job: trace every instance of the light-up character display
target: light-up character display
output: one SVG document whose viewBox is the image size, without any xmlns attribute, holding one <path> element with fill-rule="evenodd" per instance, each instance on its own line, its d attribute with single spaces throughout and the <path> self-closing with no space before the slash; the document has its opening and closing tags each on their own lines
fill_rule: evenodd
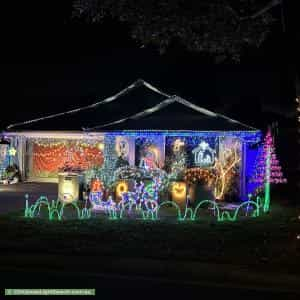
<svg viewBox="0 0 300 300">
<path fill-rule="evenodd" d="M 157 148 L 153 146 L 151 146 L 146 149 L 145 148 L 144 154 L 141 158 L 140 162 L 139 167 L 147 169 L 154 169 L 159 168 L 159 152 Z"/>
<path fill-rule="evenodd" d="M 129 164 L 129 145 L 127 140 L 122 137 L 117 137 L 116 142 L 116 147 L 115 149 L 118 157 L 115 167 L 116 169 L 121 167 L 128 166 Z"/>
</svg>

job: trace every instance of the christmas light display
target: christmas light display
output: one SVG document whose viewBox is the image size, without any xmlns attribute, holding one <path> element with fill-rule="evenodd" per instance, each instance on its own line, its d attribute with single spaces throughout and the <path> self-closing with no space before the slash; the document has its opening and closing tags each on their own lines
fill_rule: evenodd
<svg viewBox="0 0 300 300">
<path fill-rule="evenodd" d="M 107 201 L 101 201 L 96 205 L 99 205 L 99 210 L 104 210 L 109 219 L 114 220 L 121 219 L 129 215 L 125 212 L 130 212 L 134 211 L 135 214 L 131 216 L 137 216 L 137 219 L 150 220 L 155 221 L 164 218 L 163 207 L 174 207 L 176 212 L 176 217 L 178 221 L 194 221 L 202 219 L 201 214 L 201 210 L 207 210 L 210 206 L 214 212 L 213 217 L 219 222 L 228 221 L 232 222 L 238 220 L 239 217 L 260 217 L 260 200 L 258 196 L 255 201 L 250 199 L 237 206 L 233 211 L 227 210 L 220 206 L 216 201 L 208 200 L 201 200 L 194 209 L 186 206 L 182 209 L 179 205 L 172 201 L 164 201 L 159 204 L 155 201 L 151 200 L 146 200 L 141 206 L 136 202 L 128 202 L 117 205 L 110 196 Z M 50 203 L 46 197 L 42 196 L 33 204 L 29 205 L 28 195 L 25 195 L 25 207 L 24 216 L 27 218 L 31 218 L 40 217 L 40 210 L 42 206 L 46 206 L 49 220 L 60 220 L 64 219 L 64 212 L 67 206 L 75 209 L 78 220 L 87 219 L 92 218 L 91 214 L 92 208 L 85 207 L 81 209 L 77 203 L 63 203 L 54 200 Z"/>
<path fill-rule="evenodd" d="M 160 169 L 148 169 L 131 166 L 127 166 L 118 169 L 114 172 L 113 181 L 113 182 L 117 182 L 119 180 L 127 180 L 131 179 L 137 181 L 135 182 L 139 182 L 145 180 L 153 180 L 156 178 L 158 179 L 157 184 L 159 183 L 159 191 L 163 191 L 167 189 L 169 185 L 169 179 L 168 175 L 164 170 Z"/>
<path fill-rule="evenodd" d="M 103 203 L 103 198 L 104 194 L 103 191 L 99 191 L 95 192 L 90 192 L 89 197 L 89 202 L 91 203 L 93 211 L 94 210 L 102 210 L 103 208 L 102 201 Z"/>
<path fill-rule="evenodd" d="M 49 201 L 47 197 L 43 196 L 36 200 L 34 204 L 30 205 L 29 204 L 29 196 L 27 193 L 25 196 L 25 207 L 24 216 L 27 218 L 32 218 L 39 217 L 40 215 L 40 211 L 42 206 L 46 206 L 48 213 L 48 217 L 50 221 L 53 220 L 62 220 L 64 216 L 64 213 L 66 206 L 74 208 L 77 214 L 77 218 L 82 220 L 83 219 L 89 219 L 91 216 L 91 210 L 86 208 L 80 209 L 77 203 L 76 202 L 68 203 L 62 203 L 61 201 L 57 200 L 56 201 L 52 200 L 51 203 Z"/>
<path fill-rule="evenodd" d="M 116 197 L 120 200 L 122 197 L 123 193 L 127 193 L 128 191 L 128 183 L 125 181 L 121 181 L 117 183 L 116 188 Z"/>
<path fill-rule="evenodd" d="M 58 176 L 59 180 L 58 187 L 58 196 L 59 200 L 65 203 L 69 203 L 73 202 L 78 201 L 80 197 L 79 190 L 80 181 L 79 174 L 75 173 L 59 173 Z"/>
<path fill-rule="evenodd" d="M 99 145 L 94 143 L 74 142 L 65 140 L 60 142 L 56 141 L 52 142 L 41 142 L 35 141 L 33 142 L 32 151 L 33 156 L 32 163 L 31 176 L 36 177 L 56 177 L 58 172 L 65 168 L 86 170 L 93 167 L 100 167 L 103 163 L 103 152 L 99 149 Z"/>
<path fill-rule="evenodd" d="M 8 154 L 9 147 L 9 143 L 10 142 L 6 141 L 2 143 L 0 143 L 0 179 L 5 181 L 6 180 L 5 176 L 5 172 L 6 168 L 10 165 L 10 157 Z"/>
<path fill-rule="evenodd" d="M 188 184 L 197 183 L 202 183 L 208 186 L 208 187 L 212 187 L 213 186 L 215 181 L 216 181 L 216 176 L 215 172 L 213 168 L 206 169 L 200 168 L 188 168 L 190 169 L 186 169 L 184 173 L 184 181 L 188 183 Z"/>
<path fill-rule="evenodd" d="M 195 166 L 198 166 L 205 167 L 213 165 L 215 160 L 215 153 L 216 151 L 210 147 L 208 143 L 204 141 L 201 141 L 196 148 L 193 149 L 192 152 L 194 156 L 194 162 Z"/>
<path fill-rule="evenodd" d="M 9 156 L 15 156 L 17 151 L 14 147 L 10 147 L 8 151 Z"/>
<path fill-rule="evenodd" d="M 286 183 L 287 181 L 283 176 L 283 174 L 281 170 L 281 166 L 279 165 L 279 161 L 276 156 L 275 149 L 272 136 L 270 129 L 269 129 L 264 139 L 263 146 L 261 150 L 258 154 L 254 170 L 254 174 L 251 180 L 256 183 L 260 184 L 260 187 L 264 186 L 264 206 L 263 208 L 264 212 L 269 211 L 270 205 L 270 184 Z"/>
<path fill-rule="evenodd" d="M 107 213 L 112 210 L 115 209 L 116 205 L 117 205 L 115 201 L 114 202 L 112 196 L 109 196 L 107 200 L 104 200 L 104 195 L 102 191 L 98 192 L 91 192 L 89 195 L 89 201 L 91 204 L 91 210 L 96 211 L 103 211 Z"/>
<path fill-rule="evenodd" d="M 224 149 L 223 158 L 214 158 L 215 161 L 214 165 L 208 168 L 189 168 L 185 170 L 183 179 L 189 184 L 194 184 L 194 183 L 206 185 L 209 188 L 213 190 L 214 195 L 217 200 L 222 200 L 224 196 L 229 190 L 233 183 L 233 180 L 237 173 L 236 169 L 239 164 L 241 159 L 238 151 L 239 147 L 240 147 L 238 143 L 235 143 Z"/>
<path fill-rule="evenodd" d="M 216 176 L 216 179 L 214 185 L 214 195 L 216 199 L 221 200 L 223 199 L 225 194 L 230 190 L 228 189 L 232 186 L 236 173 L 237 175 L 237 170 L 236 170 L 239 166 L 241 159 L 240 152 L 239 154 L 240 143 L 237 141 L 229 147 L 225 147 L 223 150 L 223 159 L 217 158 L 215 159 L 215 163 L 214 167 Z"/>
<path fill-rule="evenodd" d="M 91 184 L 90 191 L 93 192 L 99 192 L 104 190 L 104 187 L 102 182 L 99 178 L 95 178 L 91 180 Z"/>
<path fill-rule="evenodd" d="M 172 201 L 173 201 L 179 205 L 181 207 L 186 205 L 187 191 L 187 187 L 185 182 L 173 182 L 171 187 L 171 191 Z"/>
<path fill-rule="evenodd" d="M 156 202 L 158 202 L 159 198 L 159 194 L 162 189 L 163 185 L 163 180 L 161 176 L 158 176 L 153 178 L 152 182 L 145 187 L 142 193 L 142 196 L 143 200 L 152 200 Z"/>
<path fill-rule="evenodd" d="M 164 167 L 163 166 L 163 159 L 162 154 L 164 151 L 164 139 L 162 136 L 155 135 L 151 136 L 144 137 L 142 136 L 136 137 L 135 141 L 136 151 L 136 155 L 135 159 L 136 163 L 139 167 L 148 170 L 150 170 Z"/>
<path fill-rule="evenodd" d="M 116 146 L 116 136 L 109 135 L 105 135 L 104 142 L 104 163 L 100 173 L 99 174 L 100 178 L 106 187 L 108 187 L 112 185 L 115 181 L 114 180 L 114 175 L 116 164 L 117 159 Z"/>
</svg>

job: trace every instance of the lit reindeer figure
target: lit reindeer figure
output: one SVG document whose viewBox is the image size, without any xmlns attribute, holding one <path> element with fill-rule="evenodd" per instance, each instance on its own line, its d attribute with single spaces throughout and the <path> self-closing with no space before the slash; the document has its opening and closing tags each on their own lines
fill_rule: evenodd
<svg viewBox="0 0 300 300">
<path fill-rule="evenodd" d="M 162 182 L 161 178 L 157 177 L 153 177 L 153 182 L 146 187 L 143 192 L 142 197 L 142 201 L 147 211 L 153 211 L 157 209 L 158 205 L 159 196 L 159 192 Z"/>
<path fill-rule="evenodd" d="M 129 209 L 129 211 L 131 211 L 133 206 L 137 207 L 135 208 L 140 210 L 143 202 L 143 197 L 142 197 L 144 190 L 144 184 L 145 183 L 141 182 L 134 181 L 134 191 L 132 192 L 123 192 L 121 196 L 123 198 L 122 199 L 119 204 L 119 208 L 121 208 L 123 206 L 127 205 Z"/>
</svg>

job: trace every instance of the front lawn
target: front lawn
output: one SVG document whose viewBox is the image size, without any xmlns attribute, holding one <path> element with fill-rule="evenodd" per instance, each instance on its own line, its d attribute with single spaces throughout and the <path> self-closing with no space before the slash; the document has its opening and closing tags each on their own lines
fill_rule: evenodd
<svg viewBox="0 0 300 300">
<path fill-rule="evenodd" d="M 21 212 L 0 217 L 0 224 L 1 240 L 0 244 L 1 260 L 1 267 L 7 269 L 15 266 L 9 266 L 6 257 L 13 257 L 20 266 L 36 265 L 35 256 L 41 260 L 48 255 L 53 255 L 61 258 L 55 263 L 63 265 L 64 261 L 63 257 L 81 257 L 76 259 L 76 264 L 88 266 L 92 272 L 95 263 L 87 264 L 90 256 L 99 261 L 108 258 L 135 258 L 182 261 L 192 261 L 196 262 L 241 265 L 255 270 L 272 271 L 295 273 L 300 273 L 300 241 L 296 238 L 300 231 L 300 221 L 297 216 L 300 209 L 274 206 L 270 214 L 235 222 L 226 222 L 218 223 L 212 220 L 178 222 L 175 218 L 170 218 L 160 221 L 125 220 L 109 220 L 101 217 L 83 220 L 49 221 L 45 219 L 28 219 L 23 217 Z M 43 262 L 47 265 L 51 267 L 52 263 Z"/>
</svg>

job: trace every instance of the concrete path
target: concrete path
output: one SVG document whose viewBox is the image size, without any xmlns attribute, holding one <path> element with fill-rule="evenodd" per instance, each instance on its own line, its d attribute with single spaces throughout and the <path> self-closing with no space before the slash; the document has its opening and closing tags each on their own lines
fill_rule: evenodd
<svg viewBox="0 0 300 300">
<path fill-rule="evenodd" d="M 57 183 L 19 183 L 21 184 L 4 185 L 0 185 L 0 214 L 3 214 L 23 209 L 25 200 L 25 194 L 29 194 L 29 202 L 32 203 L 41 196 L 47 196 L 49 200 L 57 199 Z"/>
</svg>

